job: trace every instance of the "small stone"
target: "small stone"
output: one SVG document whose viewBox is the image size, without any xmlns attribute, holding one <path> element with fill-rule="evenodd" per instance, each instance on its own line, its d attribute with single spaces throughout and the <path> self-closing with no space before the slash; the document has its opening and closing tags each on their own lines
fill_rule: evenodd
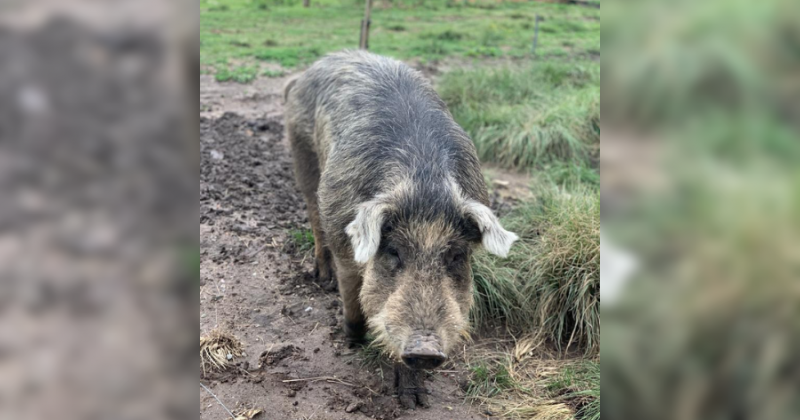
<svg viewBox="0 0 800 420">
<path fill-rule="evenodd" d="M 287 394 L 288 397 L 292 398 L 296 396 L 296 391 L 294 390 L 289 390 Z"/>
<path fill-rule="evenodd" d="M 292 404 L 293 406 L 297 406 L 299 403 L 296 399 Z"/>
<path fill-rule="evenodd" d="M 231 360 L 233 359 L 233 355 L 230 353 L 228 353 L 226 357 L 228 359 L 226 360 Z"/>
<path fill-rule="evenodd" d="M 351 413 L 357 410 L 361 405 L 361 403 L 359 402 L 355 402 L 348 405 L 345 410 L 347 413 Z"/>
</svg>

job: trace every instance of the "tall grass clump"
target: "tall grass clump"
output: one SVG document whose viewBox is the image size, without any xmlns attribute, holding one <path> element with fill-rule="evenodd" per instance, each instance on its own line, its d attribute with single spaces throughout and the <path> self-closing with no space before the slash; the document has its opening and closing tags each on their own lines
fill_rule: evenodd
<svg viewBox="0 0 800 420">
<path fill-rule="evenodd" d="M 473 322 L 478 328 L 487 327 L 500 320 L 513 332 L 551 341 L 558 349 L 565 350 L 575 345 L 587 354 L 596 354 L 599 350 L 600 325 L 599 314 L 599 293 L 600 265 L 599 242 L 599 193 L 593 189 L 578 189 L 574 192 L 540 191 L 538 200 L 521 206 L 503 220 L 504 227 L 520 235 L 520 240 L 513 246 L 509 258 L 501 259 L 482 253 L 477 254 L 473 263 L 475 303 L 472 314 Z"/>
<path fill-rule="evenodd" d="M 561 396 L 560 398 L 575 406 L 576 414 L 576 419 L 587 420 L 600 420 L 600 366 L 599 362 L 588 360 L 564 368 L 548 386 L 548 390 L 552 393 Z"/>
<path fill-rule="evenodd" d="M 456 119 L 472 137 L 482 160 L 493 162 L 509 168 L 526 169 L 554 162 L 568 162 L 587 164 L 599 153 L 600 127 L 600 66 L 595 63 L 578 64 L 572 63 L 535 63 L 525 67 L 481 68 L 445 73 L 439 85 L 439 91 Z"/>
</svg>

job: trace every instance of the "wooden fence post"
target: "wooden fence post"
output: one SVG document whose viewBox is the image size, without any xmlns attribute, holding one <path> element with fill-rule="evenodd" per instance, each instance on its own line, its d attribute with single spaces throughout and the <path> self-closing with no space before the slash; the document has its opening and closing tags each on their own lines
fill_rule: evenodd
<svg viewBox="0 0 800 420">
<path fill-rule="evenodd" d="M 370 21 L 371 9 L 371 0 L 365 0 L 366 3 L 365 8 L 365 13 L 364 18 L 361 23 L 361 31 L 359 44 L 359 48 L 364 50 L 368 49 L 368 41 Z"/>
<path fill-rule="evenodd" d="M 537 14 L 535 18 L 535 31 L 532 48 L 532 54 L 535 55 L 536 53 L 536 49 L 538 41 L 539 26 L 540 18 L 538 14 Z"/>
</svg>

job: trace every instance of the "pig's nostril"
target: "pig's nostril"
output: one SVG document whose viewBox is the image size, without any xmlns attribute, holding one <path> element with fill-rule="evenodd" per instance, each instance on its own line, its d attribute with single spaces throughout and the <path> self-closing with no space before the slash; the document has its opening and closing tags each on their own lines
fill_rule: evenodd
<svg viewBox="0 0 800 420">
<path fill-rule="evenodd" d="M 405 354 L 402 357 L 403 362 L 409 367 L 413 369 L 433 369 L 441 365 L 446 359 L 442 354 Z"/>
<path fill-rule="evenodd" d="M 443 353 L 440 340 L 434 335 L 427 335 L 415 334 L 410 337 L 407 345 L 401 355 L 401 358 L 406 366 L 413 369 L 432 369 L 441 365 L 446 359 L 445 353 Z"/>
</svg>

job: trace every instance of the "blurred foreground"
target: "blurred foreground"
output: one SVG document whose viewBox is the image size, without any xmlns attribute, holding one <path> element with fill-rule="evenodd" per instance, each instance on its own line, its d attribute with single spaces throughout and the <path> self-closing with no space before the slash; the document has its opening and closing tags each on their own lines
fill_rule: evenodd
<svg viewBox="0 0 800 420">
<path fill-rule="evenodd" d="M 128 1 L 124 2 L 12 2 L 0 2 L 0 324 L 0 418 L 107 418 L 148 419 L 196 416 L 198 225 L 197 82 L 196 7 L 187 2 Z"/>
<path fill-rule="evenodd" d="M 618 252 L 605 253 L 607 243 L 622 250 L 624 270 L 635 267 L 613 302 L 603 308 L 602 358 L 603 394 L 602 415 L 616 419 L 800 419 L 800 167 L 800 4 L 795 1 L 605 2 L 603 8 L 603 111 L 606 117 L 602 139 L 602 193 L 603 257 L 602 288 L 621 282 L 606 267 Z"/>
</svg>

